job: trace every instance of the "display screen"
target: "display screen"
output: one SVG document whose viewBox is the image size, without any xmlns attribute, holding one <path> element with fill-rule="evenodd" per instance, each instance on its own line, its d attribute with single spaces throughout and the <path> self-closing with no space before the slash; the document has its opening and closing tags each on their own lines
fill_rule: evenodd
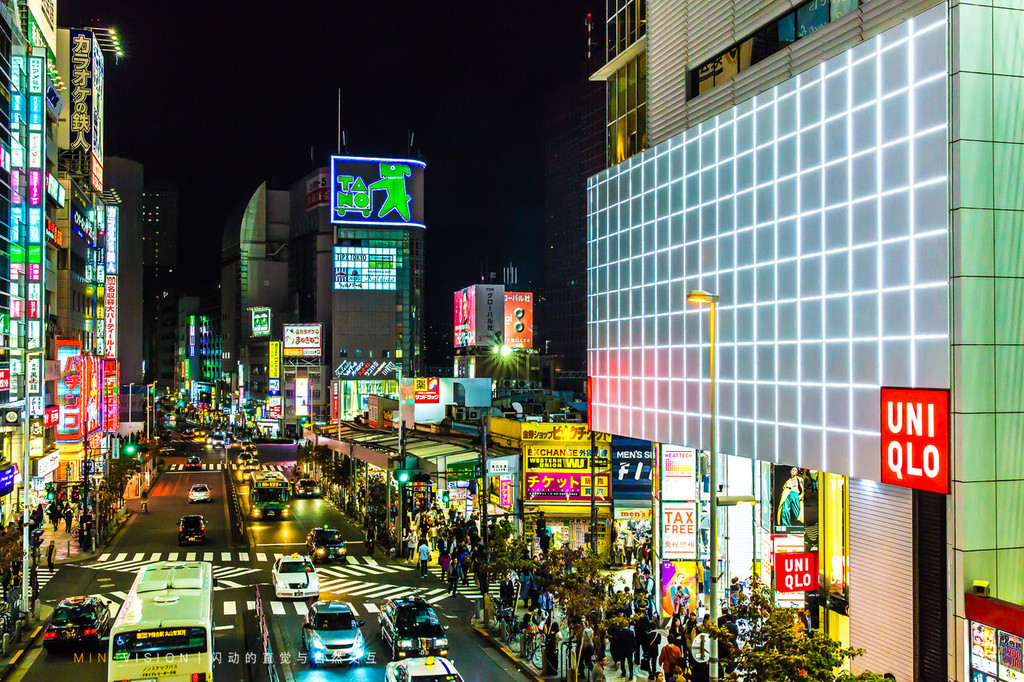
<svg viewBox="0 0 1024 682">
<path fill-rule="evenodd" d="M 334 290 L 395 290 L 397 282 L 397 250 L 393 248 L 335 246 L 333 266 L 334 270 Z"/>
<path fill-rule="evenodd" d="M 331 161 L 331 222 L 335 224 L 353 224 L 373 226 L 423 226 L 423 177 L 425 165 L 422 161 L 406 159 L 387 159 L 332 156 Z"/>
</svg>

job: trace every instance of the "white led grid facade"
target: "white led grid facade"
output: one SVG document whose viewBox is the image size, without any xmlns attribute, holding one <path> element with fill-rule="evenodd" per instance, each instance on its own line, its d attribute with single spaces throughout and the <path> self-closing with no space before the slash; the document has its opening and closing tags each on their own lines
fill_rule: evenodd
<svg viewBox="0 0 1024 682">
<path fill-rule="evenodd" d="M 709 314 L 685 302 L 688 289 L 704 289 L 720 295 L 720 449 L 726 452 L 874 480 L 879 480 L 880 386 L 950 387 L 950 343 L 946 16 L 942 4 L 722 114 L 590 179 L 588 186 L 588 338 L 594 427 L 600 431 L 682 445 L 709 447 Z"/>
</svg>

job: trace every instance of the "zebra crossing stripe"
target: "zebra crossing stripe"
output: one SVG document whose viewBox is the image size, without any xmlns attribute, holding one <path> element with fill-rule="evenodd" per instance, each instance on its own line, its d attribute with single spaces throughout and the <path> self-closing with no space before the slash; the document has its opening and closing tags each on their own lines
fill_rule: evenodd
<svg viewBox="0 0 1024 682">
<path fill-rule="evenodd" d="M 234 581 L 219 579 L 218 577 L 218 584 L 215 589 L 232 589 L 236 588 L 243 587 L 241 584 L 233 582 Z"/>
<path fill-rule="evenodd" d="M 224 615 L 228 616 L 232 616 L 236 615 L 236 609 L 234 601 L 225 601 L 223 605 L 223 611 Z"/>
<path fill-rule="evenodd" d="M 267 555 L 264 553 L 256 553 L 256 557 L 257 561 L 262 563 L 267 561 Z"/>
<path fill-rule="evenodd" d="M 359 613 L 355 604 L 349 602 L 349 606 L 353 615 L 357 616 L 360 614 Z"/>
<path fill-rule="evenodd" d="M 203 561 L 210 562 L 214 561 L 213 560 L 213 552 L 205 552 L 203 555 Z"/>
<path fill-rule="evenodd" d="M 281 553 L 274 553 L 274 559 L 275 561 L 282 558 L 285 555 Z"/>
<path fill-rule="evenodd" d="M 118 562 L 122 561 L 127 557 L 127 553 L 120 553 L 115 557 L 115 561 Z"/>
<path fill-rule="evenodd" d="M 326 589 L 331 592 L 348 593 L 348 589 L 354 587 L 361 586 L 367 584 L 357 581 L 346 580 L 344 581 L 327 581 L 321 583 L 321 589 Z"/>
<path fill-rule="evenodd" d="M 380 564 L 373 557 L 369 556 L 366 556 L 362 557 L 369 565 L 376 566 L 380 566 Z"/>
<path fill-rule="evenodd" d="M 138 553 L 133 556 L 132 562 L 139 562 L 144 560 L 144 553 Z"/>
<path fill-rule="evenodd" d="M 271 607 L 272 613 L 276 615 L 285 615 L 285 610 L 282 602 L 276 601 L 271 601 Z"/>
<path fill-rule="evenodd" d="M 243 552 L 239 554 L 239 560 L 243 562 L 249 562 L 249 553 L 247 552 Z"/>
<path fill-rule="evenodd" d="M 187 561 L 191 562 L 196 560 L 197 553 L 195 552 L 190 552 L 186 553 L 186 561 Z"/>
<path fill-rule="evenodd" d="M 171 552 L 173 553 L 169 553 L 167 561 L 176 561 L 178 560 L 179 552 Z"/>
<path fill-rule="evenodd" d="M 99 558 L 99 562 L 105 562 L 109 559 L 110 555 L 110 553 L 103 553 Z"/>
<path fill-rule="evenodd" d="M 246 601 L 246 609 L 250 611 L 255 610 L 255 601 Z"/>
<path fill-rule="evenodd" d="M 297 615 L 305 616 L 308 612 L 308 608 L 304 601 L 295 601 L 294 604 L 294 609 Z"/>
<path fill-rule="evenodd" d="M 350 566 L 345 566 L 339 567 L 339 570 L 345 571 L 355 575 L 374 575 L 379 573 L 379 570 L 368 566 L 356 565 L 352 565 Z"/>
<path fill-rule="evenodd" d="M 150 563 L 159 561 L 161 556 L 161 553 L 153 553 L 150 558 L 149 561 Z"/>
<path fill-rule="evenodd" d="M 442 595 L 448 593 L 448 590 L 442 588 L 440 589 L 435 589 L 428 592 L 423 595 L 423 598 L 429 601 L 436 599 Z"/>
<path fill-rule="evenodd" d="M 231 560 L 231 553 L 227 552 L 222 552 L 221 555 L 221 561 L 226 562 L 232 561 Z"/>
<path fill-rule="evenodd" d="M 368 613 L 379 613 L 379 609 L 374 603 L 370 602 L 365 602 L 363 605 Z"/>
</svg>

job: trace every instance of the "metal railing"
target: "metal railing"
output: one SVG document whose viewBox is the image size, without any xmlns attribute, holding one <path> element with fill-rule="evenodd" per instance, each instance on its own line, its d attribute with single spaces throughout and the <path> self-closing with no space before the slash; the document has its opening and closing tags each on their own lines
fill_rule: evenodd
<svg viewBox="0 0 1024 682">
<path fill-rule="evenodd" d="M 267 626 L 262 604 L 258 585 L 254 587 L 255 599 L 255 612 L 259 628 L 263 660 L 267 662 L 268 670 L 268 679 L 272 682 L 279 682 L 279 678 L 276 667 L 273 661 L 273 653 L 269 630 Z"/>
</svg>

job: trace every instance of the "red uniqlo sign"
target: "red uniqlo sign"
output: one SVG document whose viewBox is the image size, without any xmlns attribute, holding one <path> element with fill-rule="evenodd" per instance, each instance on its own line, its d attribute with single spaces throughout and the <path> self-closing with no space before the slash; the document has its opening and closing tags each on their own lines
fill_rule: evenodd
<svg viewBox="0 0 1024 682">
<path fill-rule="evenodd" d="M 948 389 L 903 389 L 882 387 L 881 392 L 881 479 L 883 483 L 947 494 L 949 490 L 949 470 Z"/>
<path fill-rule="evenodd" d="M 778 592 L 790 593 L 817 590 L 819 586 L 818 573 L 818 555 L 813 552 L 783 552 L 774 554 L 774 565 L 775 585 Z"/>
</svg>

